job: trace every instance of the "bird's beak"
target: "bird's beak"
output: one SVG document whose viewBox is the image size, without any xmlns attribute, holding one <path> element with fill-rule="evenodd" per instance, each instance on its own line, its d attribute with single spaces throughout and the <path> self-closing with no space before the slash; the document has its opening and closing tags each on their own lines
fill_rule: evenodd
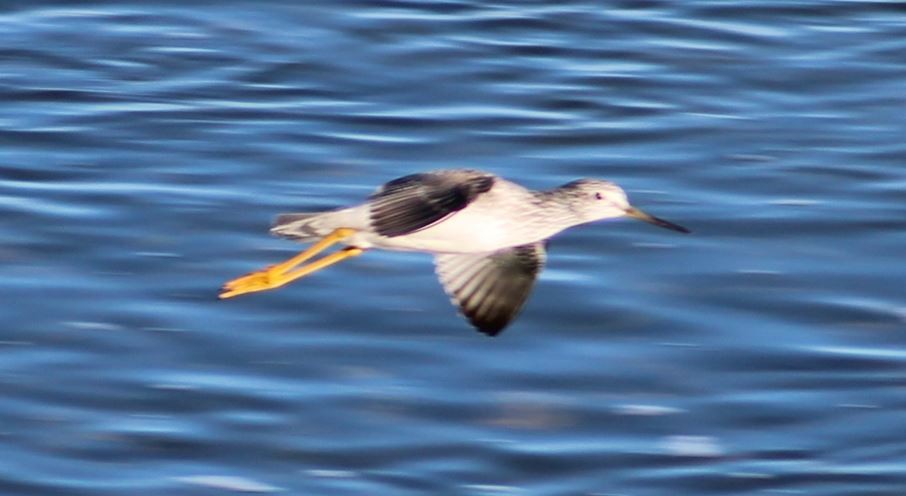
<svg viewBox="0 0 906 496">
<path fill-rule="evenodd" d="M 648 214 L 634 207 L 630 207 L 625 210 L 625 215 L 660 227 L 683 233 L 690 233 L 690 230 L 681 226 Z"/>
</svg>

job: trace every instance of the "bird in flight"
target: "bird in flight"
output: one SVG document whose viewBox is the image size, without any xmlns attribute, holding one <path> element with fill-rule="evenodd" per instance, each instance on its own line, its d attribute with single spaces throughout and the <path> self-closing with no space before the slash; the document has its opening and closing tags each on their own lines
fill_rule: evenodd
<svg viewBox="0 0 906 496">
<path fill-rule="evenodd" d="M 277 288 L 341 261 L 358 256 L 370 249 L 425 252 L 434 254 L 437 275 L 446 292 L 474 327 L 491 337 L 499 334 L 519 313 L 545 263 L 547 240 L 567 228 L 608 218 L 629 217 L 686 234 L 688 229 L 648 214 L 630 205 L 624 191 L 612 182 L 594 179 L 580 179 L 546 191 L 534 191 L 490 173 L 467 169 L 453 169 L 407 175 L 384 184 L 362 204 L 325 212 L 283 214 L 278 216 L 270 232 L 277 236 L 314 244 L 289 260 L 226 282 L 220 294 L 221 299 Z M 316 256 L 338 243 L 344 245 L 342 249 L 312 261 Z"/>
</svg>

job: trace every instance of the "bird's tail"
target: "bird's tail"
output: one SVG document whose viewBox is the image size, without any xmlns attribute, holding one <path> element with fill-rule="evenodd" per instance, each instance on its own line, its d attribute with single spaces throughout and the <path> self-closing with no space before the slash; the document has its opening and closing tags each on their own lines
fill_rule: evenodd
<svg viewBox="0 0 906 496">
<path fill-rule="evenodd" d="M 288 213 L 278 215 L 273 224 L 270 230 L 271 234 L 277 236 L 300 241 L 310 241 L 320 238 L 323 234 L 313 221 L 325 213 L 323 212 L 317 212 L 313 213 Z"/>
</svg>

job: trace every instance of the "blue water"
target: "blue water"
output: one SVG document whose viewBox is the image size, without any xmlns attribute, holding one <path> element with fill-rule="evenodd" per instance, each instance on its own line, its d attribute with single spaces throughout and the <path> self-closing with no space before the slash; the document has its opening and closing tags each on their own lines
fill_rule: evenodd
<svg viewBox="0 0 906 496">
<path fill-rule="evenodd" d="M 0 13 L 0 391 L 0 495 L 217 495 L 243 492 L 312 495 L 415 494 L 640 496 L 672 494 L 904 495 L 906 486 L 906 10 L 899 1 L 587 2 L 370 1 L 341 2 L 39 3 L 9 3 Z M 438 286 L 429 255 L 373 252 L 275 292 L 217 301 L 223 281 L 290 256 L 299 246 L 266 235 L 276 213 L 338 207 L 359 201 L 386 180 L 420 170 L 463 166 L 485 169 L 540 189 L 588 175 L 623 184 L 638 207 L 693 229 L 690 237 L 631 221 L 606 222 L 565 232 L 551 243 L 547 268 L 521 317 L 498 338 L 483 337 L 459 318 Z"/>
</svg>

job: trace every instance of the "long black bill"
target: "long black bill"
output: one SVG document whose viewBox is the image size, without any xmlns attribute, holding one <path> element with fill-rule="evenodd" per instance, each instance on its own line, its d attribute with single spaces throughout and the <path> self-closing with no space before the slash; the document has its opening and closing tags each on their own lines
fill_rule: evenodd
<svg viewBox="0 0 906 496">
<path fill-rule="evenodd" d="M 629 207 L 626 211 L 626 215 L 633 218 L 664 228 L 687 234 L 691 232 L 691 231 L 684 227 L 651 215 L 644 212 L 634 207 Z"/>
</svg>

